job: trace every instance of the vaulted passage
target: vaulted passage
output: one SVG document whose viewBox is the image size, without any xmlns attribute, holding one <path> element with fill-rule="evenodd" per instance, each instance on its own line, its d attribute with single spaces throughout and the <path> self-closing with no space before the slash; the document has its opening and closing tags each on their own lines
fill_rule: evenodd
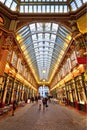
<svg viewBox="0 0 87 130">
<path fill-rule="evenodd" d="M 21 113 L 15 117 L 11 121 L 10 117 L 7 119 L 9 123 L 7 123 L 3 120 L 1 125 L 3 130 L 7 130 L 7 125 L 9 126 L 8 129 L 22 128 L 23 126 L 24 130 L 30 129 L 31 130 L 47 129 L 51 129 L 55 130 L 60 128 L 66 130 L 64 128 L 72 130 L 84 130 L 85 126 L 84 121 L 81 120 L 81 125 L 79 122 L 82 116 L 79 116 L 74 110 L 74 116 L 72 109 L 68 110 L 66 106 L 77 110 L 86 114 L 87 112 L 87 23 L 87 16 L 86 12 L 87 4 L 87 0 L 0 0 L 0 115 L 2 116 L 8 112 L 13 110 L 15 102 L 17 108 L 20 108 L 20 106 L 26 106 L 22 109 L 16 109 Z M 38 104 L 34 104 L 30 109 L 28 114 L 28 107 L 32 104 L 36 102 L 39 98 L 44 99 L 48 99 L 50 103 L 46 113 L 38 112 L 37 105 Z M 12 124 L 16 126 L 8 125 L 10 122 L 16 121 L 16 117 L 18 121 Z M 25 118 L 21 118 L 22 111 L 23 109 L 26 115 L 22 115 Z M 31 127 L 32 123 L 35 123 L 35 127 Z M 69 115 L 69 119 L 68 120 L 67 115 Z M 28 126 L 28 119 L 30 124 Z M 17 127 L 18 122 L 20 126 Z M 47 122 L 47 126 L 45 120 L 45 118 Z M 56 104 L 56 105 L 51 104 L 53 103 Z M 27 125 L 22 125 L 22 123 Z M 31 116 L 32 122 L 30 119 Z"/>
<path fill-rule="evenodd" d="M 17 33 L 16 33 L 19 44 L 28 63 L 32 70 L 37 81 L 40 82 L 44 80 L 44 81 L 48 82 L 52 79 L 53 75 L 54 72 L 57 67 L 58 69 L 58 66 L 65 52 L 69 45 L 71 39 L 71 35 L 72 33 L 66 28 L 62 25 L 59 25 L 55 23 L 34 23 L 23 27 L 19 30 L 18 29 Z"/>
</svg>

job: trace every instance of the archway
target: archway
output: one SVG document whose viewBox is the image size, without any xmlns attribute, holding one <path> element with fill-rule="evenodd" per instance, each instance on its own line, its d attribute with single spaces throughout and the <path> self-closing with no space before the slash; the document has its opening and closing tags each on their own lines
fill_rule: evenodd
<svg viewBox="0 0 87 130">
<path fill-rule="evenodd" d="M 41 97 L 48 97 L 49 95 L 49 87 L 45 85 L 41 86 L 38 88 L 38 93 L 39 93 Z"/>
</svg>

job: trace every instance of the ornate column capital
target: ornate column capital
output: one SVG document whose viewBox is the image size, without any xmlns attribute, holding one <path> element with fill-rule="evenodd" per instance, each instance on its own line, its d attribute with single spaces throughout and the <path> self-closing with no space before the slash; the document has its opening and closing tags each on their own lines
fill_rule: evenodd
<svg viewBox="0 0 87 130">
<path fill-rule="evenodd" d="M 75 36 L 80 33 L 79 29 L 77 25 L 77 21 L 76 20 L 72 20 L 70 21 L 72 30 L 73 36 Z"/>
</svg>

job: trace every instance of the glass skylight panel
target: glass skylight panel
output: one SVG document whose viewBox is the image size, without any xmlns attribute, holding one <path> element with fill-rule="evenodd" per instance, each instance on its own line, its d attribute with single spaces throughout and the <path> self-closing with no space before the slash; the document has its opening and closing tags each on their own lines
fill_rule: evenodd
<svg viewBox="0 0 87 130">
<path fill-rule="evenodd" d="M 10 8 L 12 9 L 10 10 L 16 11 L 17 3 L 14 1 L 13 1 Z"/>
<path fill-rule="evenodd" d="M 50 43 L 48 48 L 50 48 L 48 49 L 53 48 L 54 44 L 54 42 L 51 42 Z M 51 41 L 51 39 L 49 40 Z"/>
<path fill-rule="evenodd" d="M 85 2 L 86 4 L 87 0 L 82 0 L 84 4 Z"/>
<path fill-rule="evenodd" d="M 63 41 L 59 36 L 58 38 L 57 36 L 56 41 L 58 44 L 63 45 L 60 43 L 64 43 L 64 39 Z"/>
<path fill-rule="evenodd" d="M 18 33 L 22 33 L 27 27 L 28 26 L 26 26 L 22 27 L 19 31 L 18 29 Z"/>
<path fill-rule="evenodd" d="M 42 33 L 39 33 L 38 36 L 38 40 L 42 40 Z"/>
<path fill-rule="evenodd" d="M 36 29 L 35 24 L 30 24 L 30 31 L 36 31 Z"/>
<path fill-rule="evenodd" d="M 71 3 L 72 11 L 78 10 L 77 9 L 75 2 L 73 2 Z"/>
<path fill-rule="evenodd" d="M 67 0 L 21 0 L 21 2 L 19 2 L 19 5 L 17 1 L 18 0 L 0 0 L 3 4 L 4 4 L 9 8 L 14 11 L 18 10 L 17 9 L 16 6 L 17 8 L 17 3 L 18 5 L 18 9 L 21 14 L 22 13 L 29 13 L 27 12 L 32 13 L 56 13 L 60 12 L 58 13 L 64 13 L 62 12 L 67 13 L 69 10 L 69 6 L 68 8 Z M 71 3 L 70 4 L 73 12 L 74 11 L 76 10 L 83 5 L 83 3 L 86 3 L 87 1 L 87 0 L 73 0 L 69 2 Z M 58 5 L 52 4 L 54 2 L 60 2 Z M 36 6 L 34 2 L 37 2 L 37 4 Z M 49 2 L 49 6 L 48 4 L 47 2 Z M 33 5 L 30 5 L 31 3 Z M 29 3 L 30 1 L 30 4 Z M 65 3 L 62 3 L 63 2 Z"/>
<path fill-rule="evenodd" d="M 68 12 L 68 6 L 66 5 L 64 5 L 64 11 L 65 13 Z"/>
<path fill-rule="evenodd" d="M 33 7 L 34 13 L 38 12 L 37 11 L 37 6 L 35 4 Z"/>
<path fill-rule="evenodd" d="M 42 23 L 37 23 L 37 31 L 43 31 Z"/>
<path fill-rule="evenodd" d="M 57 33 L 58 28 L 58 24 L 53 23 L 52 26 L 52 31 L 56 31 Z"/>
<path fill-rule="evenodd" d="M 25 40 L 24 45 L 31 43 L 32 40 L 31 37 L 29 37 Z"/>
<path fill-rule="evenodd" d="M 55 13 L 58 13 L 58 5 L 55 5 Z"/>
<path fill-rule="evenodd" d="M 30 31 L 29 30 L 25 32 L 22 36 L 22 38 L 27 37 L 25 36 L 29 36 Z"/>
<path fill-rule="evenodd" d="M 46 7 L 46 12 L 49 13 L 50 11 L 50 6 L 48 4 Z"/>
<path fill-rule="evenodd" d="M 51 5 L 51 11 L 49 12 L 53 13 L 54 11 L 54 5 Z"/>
<path fill-rule="evenodd" d="M 25 33 L 21 35 L 21 36 L 24 41 L 27 37 L 25 37 L 29 35 L 29 32 L 25 32 Z M 27 34 L 26 35 L 26 33 L 27 33 Z"/>
<path fill-rule="evenodd" d="M 42 12 L 41 9 L 42 8 L 41 5 L 38 5 L 38 13 L 41 13 Z"/>
<path fill-rule="evenodd" d="M 37 56 L 38 56 L 39 51 L 38 50 L 38 46 L 36 45 L 34 45 L 34 49 Z"/>
<path fill-rule="evenodd" d="M 63 11 L 63 5 L 60 5 L 59 8 L 59 12 L 62 13 Z"/>
<path fill-rule="evenodd" d="M 25 34 L 28 30 L 29 32 L 29 28 L 27 28 L 21 32 L 21 35 Z"/>
<path fill-rule="evenodd" d="M 43 46 L 43 42 L 39 42 L 39 46 Z"/>
<path fill-rule="evenodd" d="M 9 8 L 12 2 L 12 0 L 6 0 L 5 5 Z"/>
<path fill-rule="evenodd" d="M 28 13 L 28 5 L 25 5 L 25 12 Z"/>
<path fill-rule="evenodd" d="M 45 13 L 46 12 L 45 7 L 47 6 L 43 5 L 42 6 L 42 12 Z"/>
<path fill-rule="evenodd" d="M 49 41 L 50 34 L 49 33 L 45 33 L 45 39 L 47 40 L 48 39 Z"/>
<path fill-rule="evenodd" d="M 59 45 L 59 42 L 55 44 L 54 47 L 55 48 L 58 50 L 58 53 L 61 49 L 61 45 Z"/>
<path fill-rule="evenodd" d="M 65 39 L 67 35 L 63 30 L 62 30 L 59 30 L 59 34 L 62 35 Z"/>
<path fill-rule="evenodd" d="M 51 27 L 51 23 L 46 23 L 45 26 L 45 30 L 48 31 L 49 31 Z"/>
<path fill-rule="evenodd" d="M 24 5 L 20 5 L 20 12 L 23 13 L 24 11 Z"/>
<path fill-rule="evenodd" d="M 81 7 L 82 6 L 82 2 L 79 0 L 75 0 L 75 1 L 77 5 L 77 7 Z"/>
<path fill-rule="evenodd" d="M 33 0 L 29 0 L 29 2 L 33 2 Z"/>
<path fill-rule="evenodd" d="M 32 34 L 32 39 L 33 41 L 37 40 L 37 37 L 35 33 L 33 36 Z"/>
<path fill-rule="evenodd" d="M 29 5 L 29 12 L 32 13 L 33 12 L 32 7 L 32 5 Z"/>
<path fill-rule="evenodd" d="M 4 0 L 0 0 L 0 2 L 4 3 L 6 1 Z"/>
<path fill-rule="evenodd" d="M 54 42 L 55 42 L 56 36 L 57 35 L 51 34 L 51 41 Z"/>
<path fill-rule="evenodd" d="M 26 33 L 22 33 L 21 36 L 24 40 L 25 39 L 29 36 L 30 31 L 28 30 L 26 31 L 24 32 Z"/>
<path fill-rule="evenodd" d="M 65 33 L 70 34 L 72 33 L 63 26 L 62 26 L 59 28 L 64 30 L 64 32 L 67 32 Z"/>
<path fill-rule="evenodd" d="M 49 42 L 45 42 L 45 45 L 49 46 Z"/>
</svg>

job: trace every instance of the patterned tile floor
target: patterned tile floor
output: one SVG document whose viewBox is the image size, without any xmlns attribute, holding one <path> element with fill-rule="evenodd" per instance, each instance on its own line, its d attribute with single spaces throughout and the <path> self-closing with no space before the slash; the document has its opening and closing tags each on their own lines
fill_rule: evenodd
<svg viewBox="0 0 87 130">
<path fill-rule="evenodd" d="M 12 114 L 11 112 L 7 115 L 1 118 L 0 116 L 0 130 L 87 130 L 87 116 L 84 114 L 79 113 L 79 112 L 74 109 L 69 108 L 64 106 L 61 106 L 57 104 L 52 104 L 50 103 L 47 109 L 44 112 L 41 108 L 40 112 L 38 109 L 38 105 L 36 104 L 28 104 L 21 108 L 17 109 L 14 116 L 10 115 Z"/>
</svg>

